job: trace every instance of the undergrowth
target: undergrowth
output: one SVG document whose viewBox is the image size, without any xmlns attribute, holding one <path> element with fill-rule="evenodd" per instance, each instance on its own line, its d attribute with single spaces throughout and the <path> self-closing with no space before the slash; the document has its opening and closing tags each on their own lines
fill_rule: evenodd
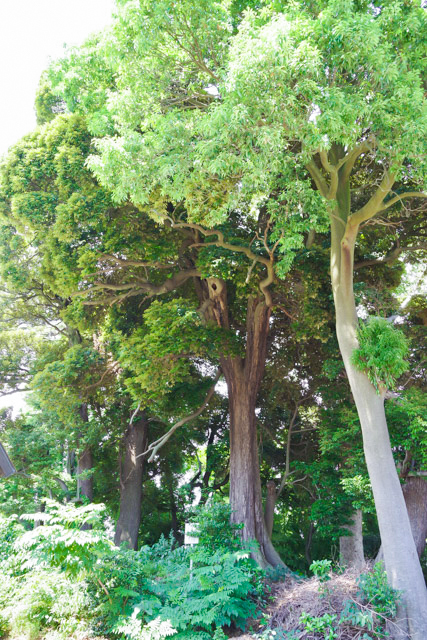
<svg viewBox="0 0 427 640">
<path fill-rule="evenodd" d="M 292 578 L 276 592 L 275 602 L 270 608 L 270 617 L 267 625 L 256 637 L 260 640 L 378 640 L 388 638 L 388 629 L 393 627 L 393 619 L 396 615 L 399 594 L 389 586 L 381 562 L 360 575 L 350 570 L 333 573 L 331 560 L 314 561 L 310 568 L 315 576 L 308 580 L 297 581 Z"/>
<path fill-rule="evenodd" d="M 179 640 L 223 640 L 226 636 L 222 628 L 231 626 L 244 628 L 247 618 L 255 615 L 260 572 L 250 557 L 250 549 L 242 546 L 233 526 L 229 524 L 230 512 L 228 506 L 215 503 L 200 513 L 198 518 L 200 543 L 194 548 L 177 547 L 173 538 L 161 538 L 157 544 L 136 551 L 114 547 L 105 532 L 103 508 L 98 505 L 78 507 L 48 501 L 45 514 L 37 514 L 38 519 L 43 518 L 43 525 L 26 531 L 15 519 L 3 519 L 0 524 L 0 567 L 3 577 L 0 584 L 0 603 L 3 612 L 0 625 L 4 635 L 34 640 L 41 636 L 49 640 L 65 640 L 83 633 L 121 640 L 158 640 L 169 637 Z M 28 515 L 27 521 L 35 518 Z"/>
<path fill-rule="evenodd" d="M 250 548 L 242 546 L 236 531 L 239 527 L 229 524 L 230 511 L 226 505 L 215 503 L 197 514 L 199 544 L 192 548 L 178 547 L 173 538 L 161 538 L 157 544 L 143 547 L 138 551 L 115 547 L 104 530 L 105 513 L 101 505 L 77 507 L 48 501 L 45 514 L 36 514 L 44 525 L 33 528 L 31 522 L 36 516 L 0 519 L 0 637 L 12 640 L 82 640 L 89 637 L 116 640 L 161 640 L 169 637 L 175 640 L 225 640 L 230 629 L 245 629 L 248 619 L 257 619 L 257 607 L 266 608 L 265 576 L 250 557 Z M 349 573 L 334 574 L 328 559 L 312 563 L 313 579 L 302 579 L 285 572 L 274 605 L 259 622 L 265 628 L 256 636 L 263 640 L 362 640 L 386 638 L 386 622 L 396 615 L 398 595 L 388 584 L 384 571 L 379 564 L 359 577 Z"/>
</svg>

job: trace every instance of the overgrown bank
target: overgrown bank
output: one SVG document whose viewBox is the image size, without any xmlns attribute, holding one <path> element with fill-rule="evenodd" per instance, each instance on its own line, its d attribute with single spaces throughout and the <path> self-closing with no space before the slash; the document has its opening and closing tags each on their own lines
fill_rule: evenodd
<svg viewBox="0 0 427 640">
<path fill-rule="evenodd" d="M 26 516 L 19 521 L 18 517 L 2 518 L 0 525 L 0 558 L 2 575 L 0 593 L 2 638 L 56 640 L 96 638 L 109 638 L 117 640 L 158 640 L 169 637 L 179 640 L 224 640 L 246 630 L 254 637 L 266 640 L 309 638 L 340 639 L 384 637 L 385 620 L 396 614 L 396 598 L 379 567 L 357 579 L 349 572 L 331 577 L 331 562 L 317 561 L 311 566 L 317 577 L 308 580 L 281 569 L 267 573 L 261 571 L 249 555 L 250 548 L 242 546 L 235 527 L 229 525 L 229 507 L 216 503 L 198 512 L 199 544 L 192 548 L 177 546 L 172 537 L 168 540 L 162 537 L 157 544 L 143 547 L 138 551 L 114 547 L 106 532 L 104 508 L 99 505 L 82 506 L 61 505 L 52 501 L 47 504 L 45 513 Z M 37 517 L 44 523 L 35 527 L 28 524 Z"/>
</svg>

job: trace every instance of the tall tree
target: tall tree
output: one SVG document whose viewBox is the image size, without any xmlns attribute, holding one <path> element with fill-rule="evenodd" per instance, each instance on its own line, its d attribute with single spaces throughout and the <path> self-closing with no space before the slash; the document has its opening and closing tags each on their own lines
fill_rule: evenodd
<svg viewBox="0 0 427 640">
<path fill-rule="evenodd" d="M 425 150 L 421 142 L 424 123 L 419 33 L 425 28 L 425 13 L 412 2 L 404 6 L 392 2 L 380 7 L 331 2 L 317 15 L 310 14 L 302 5 L 273 17 L 260 27 L 254 15 L 249 15 L 232 44 L 223 104 L 211 110 L 216 122 L 228 123 L 214 139 L 217 146 L 227 146 L 229 165 L 236 162 L 227 176 L 240 174 L 238 196 L 242 199 L 261 190 L 272 203 L 270 210 L 281 228 L 289 224 L 290 213 L 301 207 L 311 216 L 326 204 L 331 226 L 331 274 L 336 313 L 337 336 L 362 427 L 365 454 L 374 494 L 387 572 L 392 585 L 403 591 L 401 610 L 402 633 L 408 632 L 411 638 L 422 638 L 427 633 L 427 595 L 391 450 L 384 410 L 387 383 L 383 379 L 376 389 L 366 368 L 356 366 L 352 355 L 359 347 L 358 325 L 353 289 L 353 266 L 355 246 L 359 229 L 370 220 L 397 207 L 419 206 L 424 194 L 417 189 L 424 167 Z M 245 127 L 237 126 L 232 119 L 234 112 L 245 113 Z M 248 157 L 257 167 L 259 174 L 239 159 Z M 280 208 L 274 190 L 281 187 Z M 415 30 L 403 27 L 413 23 L 419 25 Z M 387 357 L 384 339 L 382 357 Z"/>
<path fill-rule="evenodd" d="M 373 488 L 389 580 L 404 593 L 401 606 L 402 634 L 406 629 L 414 640 L 427 634 L 427 595 L 390 446 L 384 411 L 385 379 L 375 388 L 368 371 L 354 365 L 353 352 L 359 348 L 358 326 L 353 289 L 354 252 L 359 230 L 374 218 L 412 202 L 418 207 L 422 196 L 418 186 L 425 166 L 423 140 L 425 113 L 422 82 L 425 13 L 415 2 L 353 3 L 337 0 L 315 6 L 295 2 L 279 14 L 276 7 L 247 13 L 234 37 L 227 3 L 211 1 L 196 7 L 186 2 L 171 6 L 161 1 L 152 4 L 123 2 L 101 61 L 115 72 L 116 84 L 107 103 L 99 91 L 90 104 L 91 83 L 80 96 L 80 105 L 90 110 L 95 103 L 94 134 L 117 132 L 97 143 L 100 154 L 91 164 L 99 178 L 111 187 L 117 199 L 131 198 L 136 204 L 150 203 L 151 213 L 160 220 L 168 218 L 161 199 L 176 204 L 184 200 L 189 218 L 210 227 L 221 222 L 234 210 L 244 211 L 250 219 L 264 207 L 275 228 L 271 240 L 284 255 L 275 272 L 284 276 L 297 252 L 329 218 L 331 233 L 331 273 L 338 341 L 361 422 L 366 459 Z M 67 86 L 77 96 L 76 81 Z M 87 51 L 79 58 L 88 60 Z"/>
</svg>

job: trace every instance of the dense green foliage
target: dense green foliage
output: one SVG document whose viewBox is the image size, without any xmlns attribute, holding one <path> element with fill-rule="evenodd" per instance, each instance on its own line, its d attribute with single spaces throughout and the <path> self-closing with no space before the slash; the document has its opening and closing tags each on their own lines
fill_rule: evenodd
<svg viewBox="0 0 427 640">
<path fill-rule="evenodd" d="M 362 371 L 367 372 L 368 377 L 379 393 L 381 389 L 394 389 L 398 378 L 410 367 L 406 358 L 409 349 L 407 341 L 402 331 L 395 328 L 384 318 L 370 317 L 366 324 L 361 325 L 359 331 L 359 348 L 353 352 L 353 363 Z"/>
<path fill-rule="evenodd" d="M 26 532 L 13 517 L 1 520 L 2 584 L 0 597 L 4 607 L 3 614 L 15 633 L 20 631 L 34 635 L 41 632 L 50 638 L 67 638 L 82 628 L 125 640 L 155 639 L 157 626 L 160 638 L 171 634 L 175 638 L 222 638 L 220 628 L 233 624 L 243 627 L 247 618 L 255 614 L 257 592 L 256 579 L 261 576 L 253 561 L 248 558 L 248 550 L 242 549 L 229 524 L 229 509 L 216 503 L 202 511 L 199 518 L 200 542 L 195 549 L 177 547 L 172 536 L 168 540 L 163 537 L 152 547 L 144 546 L 137 552 L 115 548 L 108 538 L 104 527 L 105 517 L 103 505 L 74 506 L 48 502 L 44 514 L 25 516 L 25 520 L 40 518 L 43 524 Z M 19 608 L 12 604 L 19 601 Z"/>
</svg>

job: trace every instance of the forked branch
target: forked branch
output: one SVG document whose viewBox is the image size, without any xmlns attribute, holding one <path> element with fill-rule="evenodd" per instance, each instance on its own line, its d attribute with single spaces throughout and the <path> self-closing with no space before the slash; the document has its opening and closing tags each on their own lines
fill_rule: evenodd
<svg viewBox="0 0 427 640">
<path fill-rule="evenodd" d="M 213 396 L 216 385 L 222 373 L 219 368 L 214 379 L 214 381 L 207 394 L 203 402 L 198 409 L 188 416 L 181 419 L 173 425 L 169 431 L 168 431 L 158 439 L 150 444 L 145 452 L 139 454 L 136 458 L 143 456 L 150 455 L 147 462 L 151 462 L 160 448 L 168 441 L 178 428 L 199 416 L 204 410 Z"/>
</svg>

